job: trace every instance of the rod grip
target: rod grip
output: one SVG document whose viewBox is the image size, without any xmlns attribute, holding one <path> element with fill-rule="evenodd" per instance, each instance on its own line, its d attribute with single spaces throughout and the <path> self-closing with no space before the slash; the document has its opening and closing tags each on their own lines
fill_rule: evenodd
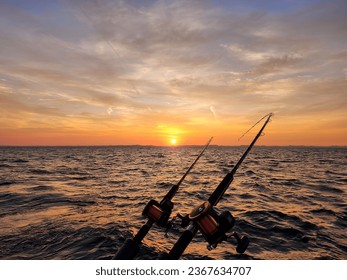
<svg viewBox="0 0 347 280">
<path fill-rule="evenodd" d="M 179 239 L 175 244 L 169 253 L 170 257 L 175 260 L 179 259 L 192 240 L 196 232 L 196 231 L 193 232 L 189 230 L 185 230 Z"/>
<path fill-rule="evenodd" d="M 134 259 L 138 252 L 140 247 L 138 242 L 137 242 L 132 239 L 126 239 L 126 240 L 122 246 L 118 251 L 113 258 L 113 260 L 130 260 Z"/>
</svg>

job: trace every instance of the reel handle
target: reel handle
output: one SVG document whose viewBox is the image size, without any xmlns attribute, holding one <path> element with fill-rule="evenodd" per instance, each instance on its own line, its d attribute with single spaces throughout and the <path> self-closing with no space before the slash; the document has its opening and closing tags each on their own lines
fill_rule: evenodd
<svg viewBox="0 0 347 280">
<path fill-rule="evenodd" d="M 234 232 L 230 235 L 230 237 L 233 236 L 237 241 L 237 245 L 236 250 L 239 254 L 243 254 L 246 250 L 247 249 L 250 242 L 248 237 L 246 235 L 240 236 L 238 233 Z"/>
</svg>

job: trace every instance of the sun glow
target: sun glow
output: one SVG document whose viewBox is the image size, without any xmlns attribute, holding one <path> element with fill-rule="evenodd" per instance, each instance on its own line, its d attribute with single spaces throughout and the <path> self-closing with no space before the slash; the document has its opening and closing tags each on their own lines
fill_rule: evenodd
<svg viewBox="0 0 347 280">
<path fill-rule="evenodd" d="M 176 145 L 177 144 L 177 140 L 174 138 L 173 137 L 170 141 L 171 145 Z"/>
</svg>

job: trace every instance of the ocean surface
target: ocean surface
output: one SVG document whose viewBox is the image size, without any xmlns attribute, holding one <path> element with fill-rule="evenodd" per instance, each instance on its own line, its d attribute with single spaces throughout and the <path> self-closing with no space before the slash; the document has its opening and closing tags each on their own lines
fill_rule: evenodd
<svg viewBox="0 0 347 280">
<path fill-rule="evenodd" d="M 152 198 L 160 201 L 173 184 L 177 183 L 201 150 L 200 146 L 176 147 L 129 146 L 109 146 L 105 147 L 0 147 L 0 259 L 111 259 L 126 238 L 131 237 L 146 220 L 141 214 L 147 202 Z M 199 233 L 183 254 L 183 259 L 347 259 L 347 147 L 254 147 L 236 174 L 233 182 L 217 207 L 219 211 L 230 210 L 236 220 L 234 230 L 249 237 L 251 243 L 244 255 L 236 254 L 234 240 L 222 243 L 212 251 L 207 250 L 206 243 Z M 205 200 L 238 160 L 247 146 L 233 147 L 210 146 L 183 183 L 180 190 L 174 198 L 174 214 L 188 214 L 195 205 Z M 156 259 L 159 253 L 169 251 L 183 230 L 177 221 L 166 239 L 163 230 L 154 226 L 143 242 L 138 259 Z"/>
</svg>

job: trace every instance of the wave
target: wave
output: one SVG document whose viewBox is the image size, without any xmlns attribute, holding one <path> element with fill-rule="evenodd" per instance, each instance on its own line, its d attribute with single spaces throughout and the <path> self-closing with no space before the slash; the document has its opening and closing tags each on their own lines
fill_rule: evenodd
<svg viewBox="0 0 347 280">
<path fill-rule="evenodd" d="M 332 193 L 340 194 L 344 193 L 344 191 L 335 187 L 325 185 L 322 185 L 318 186 L 318 188 L 320 191 Z"/>
<path fill-rule="evenodd" d="M 30 173 L 38 175 L 47 175 L 52 174 L 52 172 L 47 170 L 41 169 L 33 169 L 29 171 L 31 172 Z"/>
<path fill-rule="evenodd" d="M 58 193 L 19 194 L 20 193 L 0 193 L 0 200 L 1 203 L 0 208 L 0 217 L 3 217 L 9 215 L 24 213 L 28 211 L 33 211 L 37 209 L 43 210 L 41 209 L 57 206 L 69 205 L 76 206 L 83 206 L 92 205 L 96 203 L 95 201 L 85 198 L 79 196 L 73 197 L 66 196 Z"/>
<path fill-rule="evenodd" d="M 11 185 L 17 183 L 14 181 L 0 181 L 0 186 L 6 186 Z"/>
<path fill-rule="evenodd" d="M 319 215 L 324 214 L 329 215 L 336 216 L 336 213 L 332 210 L 327 209 L 323 208 L 317 208 L 319 209 L 314 209 L 310 211 L 311 213 L 316 214 L 321 214 Z"/>
<path fill-rule="evenodd" d="M 115 225 L 109 224 L 102 227 L 84 227 L 76 229 L 70 228 L 62 228 L 52 227 L 44 230 L 40 227 L 31 227 L 31 229 L 22 231 L 19 235 L 8 235 L 2 237 L 2 250 L 0 250 L 0 259 L 32 259 L 36 260 L 53 259 L 104 259 L 111 259 L 115 253 L 117 248 L 121 245 L 124 238 L 122 232 L 117 229 Z"/>
<path fill-rule="evenodd" d="M 15 148 L 1 148 L 0 159 L 0 233 L 2 237 L 0 244 L 0 259 L 110 259 L 124 240 L 138 230 L 145 221 L 141 214 L 144 207 L 150 198 L 160 201 L 166 193 L 181 177 L 197 152 L 196 147 L 181 147 L 177 149 L 158 147 L 85 147 Z M 250 247 L 243 256 L 234 254 L 234 246 L 224 241 L 217 249 L 210 252 L 206 250 L 206 243 L 199 233 L 182 259 L 296 259 L 318 259 L 322 258 L 347 259 L 345 232 L 347 226 L 346 181 L 346 149 L 306 148 L 257 147 L 243 164 L 218 206 L 219 211 L 231 210 L 237 220 L 233 230 L 251 237 Z M 239 147 L 211 147 L 187 177 L 173 201 L 175 206 L 173 213 L 188 213 L 198 204 L 207 199 L 226 173 L 232 169 L 242 151 Z M 164 239 L 162 230 L 154 226 L 149 236 L 144 240 L 138 259 L 155 259 L 161 251 L 169 249 L 182 232 L 181 228 L 174 231 L 174 238 L 170 240 Z"/>
<path fill-rule="evenodd" d="M 15 159 L 11 161 L 14 163 L 28 163 L 29 161 L 30 160 L 22 159 Z"/>
<path fill-rule="evenodd" d="M 39 185 L 34 187 L 28 188 L 28 191 L 53 191 L 55 188 L 52 186 L 43 185 Z"/>
</svg>

